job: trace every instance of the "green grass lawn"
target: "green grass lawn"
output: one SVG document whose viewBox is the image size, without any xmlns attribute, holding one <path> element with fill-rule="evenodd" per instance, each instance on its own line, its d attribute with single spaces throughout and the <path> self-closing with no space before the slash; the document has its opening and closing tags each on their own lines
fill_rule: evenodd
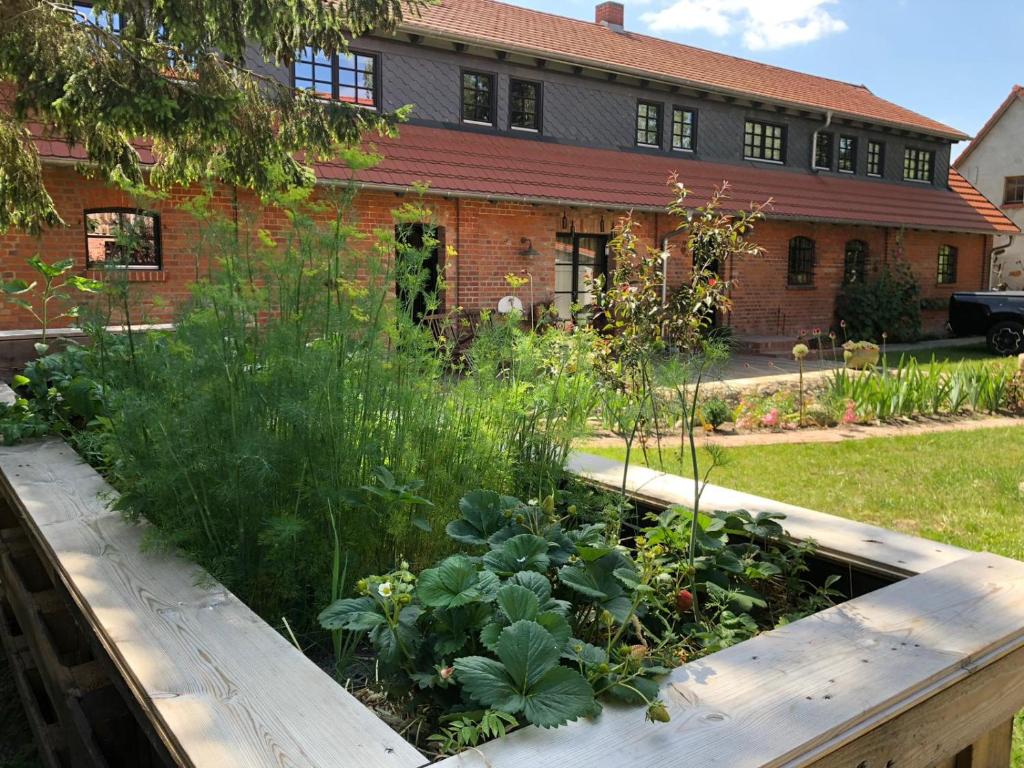
<svg viewBox="0 0 1024 768">
<path fill-rule="evenodd" d="M 711 483 L 977 550 L 985 550 L 1024 561 L 1024 426 L 1018 427 L 846 441 L 841 443 L 758 446 L 725 449 L 726 465 L 715 470 Z M 1024 768 L 1024 713 L 1017 718 L 1013 766 Z M 621 460 L 625 450 L 602 447 L 591 452 Z M 689 475 L 685 466 L 681 468 L 677 454 L 669 460 L 664 470 Z M 700 458 L 709 461 L 706 452 Z"/>
<path fill-rule="evenodd" d="M 959 346 L 924 348 L 910 352 L 887 352 L 887 360 L 890 367 L 895 367 L 899 362 L 901 357 L 906 361 L 914 359 L 921 365 L 929 365 L 933 359 L 944 368 L 955 366 L 959 362 L 970 362 L 985 361 L 995 365 L 1010 366 L 1016 363 L 1015 358 L 996 356 L 989 351 L 984 343 L 965 346 Z"/>
</svg>

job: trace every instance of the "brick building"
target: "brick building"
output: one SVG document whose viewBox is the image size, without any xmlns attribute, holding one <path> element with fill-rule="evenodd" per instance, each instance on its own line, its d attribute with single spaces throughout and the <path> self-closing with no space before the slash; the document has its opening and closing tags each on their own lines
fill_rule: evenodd
<svg viewBox="0 0 1024 768">
<path fill-rule="evenodd" d="M 390 211 L 413 183 L 425 182 L 446 242 L 459 256 L 440 266 L 448 277 L 445 307 L 492 308 L 507 291 L 504 275 L 524 271 L 532 277 L 531 300 L 567 308 L 586 299 L 580 275 L 607 270 L 606 242 L 619 217 L 632 209 L 643 239 L 652 247 L 671 242 L 675 225 L 663 210 L 671 196 L 666 181 L 676 173 L 698 203 L 726 179 L 736 208 L 772 199 L 769 217 L 756 231 L 766 255 L 732 266 L 734 310 L 725 320 L 742 336 L 792 336 L 798 329 L 832 325 L 836 296 L 845 280 L 863 279 L 897 258 L 910 263 L 932 308 L 954 291 L 985 288 L 994 235 L 1016 233 L 1017 227 L 949 166 L 950 146 L 964 134 L 876 97 L 867 88 L 798 73 L 628 32 L 619 3 L 601 3 L 590 23 L 485 0 L 444 0 L 405 21 L 393 36 L 371 36 L 355 41 L 348 57 L 302 51 L 291 69 L 264 67 L 264 73 L 330 97 L 385 111 L 413 103 L 413 117 L 396 138 L 375 140 L 383 162 L 358 174 L 357 211 L 366 231 L 390 223 Z M 123 216 L 138 217 L 152 232 L 153 243 L 127 271 L 149 303 L 150 319 L 166 319 L 197 273 L 194 221 L 175 207 L 191 193 L 181 190 L 142 212 L 118 192 L 76 175 L 73 165 L 82 153 L 55 140 L 38 142 L 47 182 L 69 229 L 47 232 L 38 240 L 14 233 L 0 238 L 0 262 L 7 273 L 20 273 L 25 259 L 37 250 L 49 258 L 74 257 L 84 271 L 115 245 L 106 234 Z M 348 169 L 327 163 L 316 170 L 324 186 L 351 181 Z M 675 248 L 667 270 L 670 283 L 678 281 L 686 257 Z M 26 327 L 26 318 L 4 308 L 0 328 Z M 940 330 L 946 313 L 934 308 L 924 314 L 928 331 Z"/>
</svg>

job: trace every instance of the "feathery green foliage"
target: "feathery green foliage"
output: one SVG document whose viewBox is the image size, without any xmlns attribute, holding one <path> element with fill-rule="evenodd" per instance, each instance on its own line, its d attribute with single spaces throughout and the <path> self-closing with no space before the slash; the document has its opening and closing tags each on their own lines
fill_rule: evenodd
<svg viewBox="0 0 1024 768">
<path fill-rule="evenodd" d="M 343 580 L 391 567 L 403 557 L 422 565 L 451 547 L 435 531 L 454 516 L 457 501 L 467 489 L 481 485 L 507 492 L 537 493 L 557 483 L 570 442 L 581 433 L 595 398 L 587 334 L 551 330 L 536 337 L 519 329 L 519 318 L 488 320 L 463 364 L 412 314 L 417 295 L 430 308 L 438 303 L 422 263 L 436 246 L 429 210 L 418 200 L 395 211 L 395 228 L 376 231 L 372 243 L 359 235 L 344 191 L 332 206 L 293 203 L 286 209 L 291 226 L 277 237 L 221 218 L 201 199 L 193 207 L 206 223 L 199 247 L 219 263 L 195 289 L 195 299 L 171 332 L 135 336 L 133 354 L 125 343 L 98 347 L 110 400 L 108 459 L 123 511 L 154 523 L 158 540 L 186 551 L 266 617 L 288 616 L 292 625 L 307 629 L 320 606 L 347 590 Z M 426 221 L 424 242 L 413 247 L 408 227 Z M 395 284 L 403 285 L 402 298 L 395 300 Z"/>
<path fill-rule="evenodd" d="M 334 157 L 357 143 L 366 130 L 389 132 L 407 109 L 388 116 L 297 90 L 257 71 L 261 64 L 286 65 L 305 47 L 345 53 L 349 39 L 368 32 L 393 30 L 406 8 L 416 8 L 421 0 L 355 0 L 343 3 L 324 0 L 98 0 L 89 19 L 58 0 L 5 0 L 0 6 L 0 80 L 13 86 L 0 100 L 0 229 L 12 227 L 33 231 L 60 221 L 45 187 L 29 128 L 35 124 L 48 134 L 83 148 L 89 161 L 85 169 L 122 186 L 139 189 L 144 180 L 135 142 L 146 142 L 156 161 L 149 181 L 159 186 L 213 179 L 264 193 L 294 186 L 311 186 L 315 178 L 308 164 L 322 157 Z M 304 151 L 304 163 L 293 156 Z"/>
</svg>

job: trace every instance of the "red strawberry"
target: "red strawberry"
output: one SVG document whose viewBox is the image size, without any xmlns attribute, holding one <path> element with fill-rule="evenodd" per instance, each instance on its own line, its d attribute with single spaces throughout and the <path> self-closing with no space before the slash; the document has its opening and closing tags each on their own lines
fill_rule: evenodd
<svg viewBox="0 0 1024 768">
<path fill-rule="evenodd" d="M 676 594 L 676 610 L 681 615 L 688 613 L 692 610 L 693 602 L 693 595 L 689 590 L 683 589 Z"/>
</svg>

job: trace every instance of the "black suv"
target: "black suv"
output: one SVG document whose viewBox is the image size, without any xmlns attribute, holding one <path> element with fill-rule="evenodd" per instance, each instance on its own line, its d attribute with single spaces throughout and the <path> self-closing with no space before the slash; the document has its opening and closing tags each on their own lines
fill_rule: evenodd
<svg viewBox="0 0 1024 768">
<path fill-rule="evenodd" d="M 1024 291 L 993 291 L 989 292 L 957 292 L 950 297 L 948 327 L 955 336 L 985 335 L 990 350 L 995 354 L 1008 355 L 1024 353 Z"/>
</svg>

